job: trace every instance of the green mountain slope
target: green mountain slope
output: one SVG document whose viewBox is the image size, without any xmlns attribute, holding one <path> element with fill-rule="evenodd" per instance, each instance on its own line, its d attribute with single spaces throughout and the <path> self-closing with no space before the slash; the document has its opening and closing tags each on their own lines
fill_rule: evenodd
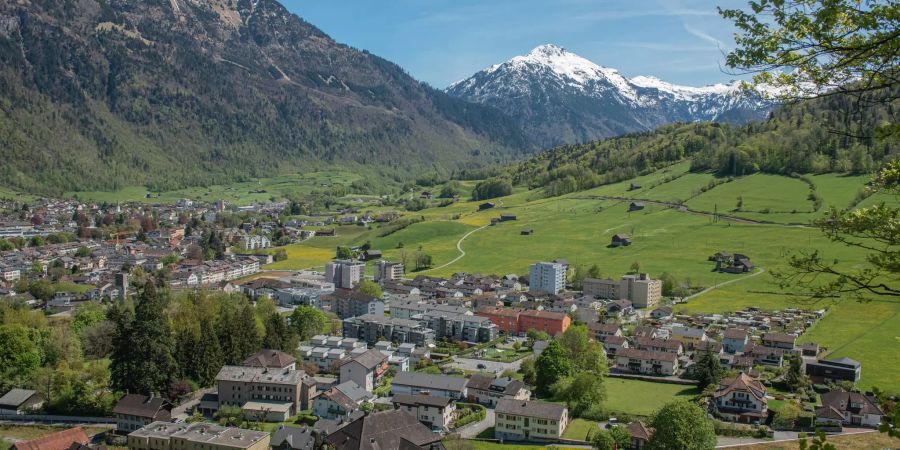
<svg viewBox="0 0 900 450">
<path fill-rule="evenodd" d="M 444 172 L 466 165 L 504 162 L 528 148 L 517 127 L 497 110 L 456 100 L 413 79 L 396 65 L 368 53 L 341 45 L 273 0 L 151 0 L 136 2 L 117 0 L 48 0 L 0 3 L 0 155 L 2 184 L 36 192 L 114 188 L 140 184 L 162 189 L 266 176 L 274 173 L 336 166 L 387 173 L 429 170 Z"/>
<path fill-rule="evenodd" d="M 876 130 L 884 124 L 895 121 L 892 117 L 900 104 L 895 94 L 882 97 L 895 100 L 873 103 L 863 102 L 866 107 L 860 108 L 856 98 L 838 95 L 798 102 L 774 111 L 768 120 L 741 126 L 713 123 L 674 124 L 650 132 L 628 135 L 580 145 L 563 146 L 544 152 L 507 169 L 515 182 L 533 187 L 544 187 L 547 195 L 560 195 L 632 178 L 644 174 L 689 157 L 692 161 L 691 170 L 695 172 L 710 172 L 722 176 L 740 176 L 758 172 L 774 174 L 809 173 L 842 173 L 859 174 L 872 172 L 881 162 L 896 158 L 900 152 L 900 144 L 895 140 L 875 138 Z"/>
</svg>

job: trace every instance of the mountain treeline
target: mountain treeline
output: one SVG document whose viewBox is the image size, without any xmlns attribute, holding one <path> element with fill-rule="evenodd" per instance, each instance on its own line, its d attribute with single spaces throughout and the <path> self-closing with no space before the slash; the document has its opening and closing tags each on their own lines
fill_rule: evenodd
<svg viewBox="0 0 900 450">
<path fill-rule="evenodd" d="M 721 176 L 740 176 L 759 172 L 777 174 L 834 172 L 856 174 L 870 173 L 885 161 L 896 159 L 900 153 L 900 144 L 895 140 L 877 138 L 878 130 L 895 122 L 900 109 L 897 93 L 882 93 L 863 99 L 849 95 L 830 95 L 789 104 L 774 111 L 767 120 L 740 126 L 707 122 L 668 125 L 654 131 L 623 136 L 579 145 L 562 146 L 542 153 L 512 167 L 509 173 L 514 183 L 527 185 L 531 188 L 543 187 L 547 195 L 554 196 L 620 181 L 651 172 L 686 158 L 691 158 L 691 170 L 695 172 L 712 172 Z"/>
</svg>

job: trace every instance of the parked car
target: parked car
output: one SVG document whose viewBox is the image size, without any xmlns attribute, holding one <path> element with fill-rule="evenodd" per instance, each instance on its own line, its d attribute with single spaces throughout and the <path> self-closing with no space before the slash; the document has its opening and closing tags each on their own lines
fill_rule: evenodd
<svg viewBox="0 0 900 450">
<path fill-rule="evenodd" d="M 486 369 L 487 368 L 485 364 L 481 363 L 478 363 L 476 366 L 477 369 L 482 370 Z"/>
</svg>

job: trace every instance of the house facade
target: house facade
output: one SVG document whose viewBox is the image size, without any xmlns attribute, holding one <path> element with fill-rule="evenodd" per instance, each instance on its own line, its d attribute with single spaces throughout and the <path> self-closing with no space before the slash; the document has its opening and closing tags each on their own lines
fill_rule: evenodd
<svg viewBox="0 0 900 450">
<path fill-rule="evenodd" d="M 768 415 L 766 394 L 767 390 L 764 385 L 745 373 L 740 373 L 737 377 L 722 380 L 719 385 L 714 395 L 714 404 L 719 415 L 725 420 L 743 423 L 761 423 L 765 421 Z"/>
<path fill-rule="evenodd" d="M 502 399 L 497 404 L 495 411 L 495 438 L 506 441 L 556 441 L 562 436 L 569 423 L 568 410 L 564 405 L 538 401 L 528 401 L 509 399 Z"/>
</svg>

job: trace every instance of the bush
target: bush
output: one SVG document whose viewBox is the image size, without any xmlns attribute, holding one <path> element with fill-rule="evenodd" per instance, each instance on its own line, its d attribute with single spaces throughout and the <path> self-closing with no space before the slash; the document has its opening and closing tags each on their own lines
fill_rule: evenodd
<svg viewBox="0 0 900 450">
<path fill-rule="evenodd" d="M 486 408 L 483 406 L 478 404 L 464 403 L 457 403 L 457 417 L 452 426 L 454 428 L 460 428 L 466 425 L 484 420 L 486 416 Z"/>
</svg>

